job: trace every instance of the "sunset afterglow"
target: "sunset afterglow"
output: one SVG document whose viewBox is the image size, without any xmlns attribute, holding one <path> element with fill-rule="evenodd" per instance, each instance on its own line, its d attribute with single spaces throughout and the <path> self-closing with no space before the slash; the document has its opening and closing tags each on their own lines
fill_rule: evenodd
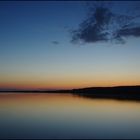
<svg viewBox="0 0 140 140">
<path fill-rule="evenodd" d="M 116 43 L 109 41 L 96 42 L 96 39 L 89 43 L 85 38 L 85 43 L 71 43 L 71 30 L 78 29 L 80 23 L 84 20 L 87 15 L 87 8 L 84 2 L 75 1 L 63 2 L 45 1 L 29 2 L 25 1 L 21 2 L 16 1 L 14 2 L 6 2 L 2 1 L 0 4 L 0 15 L 1 19 L 0 28 L 1 31 L 0 36 L 1 37 L 0 44 L 0 88 L 10 89 L 8 88 L 21 89 L 68 89 L 86 87 L 129 85 L 140 85 L 140 45 L 140 39 L 138 34 L 124 37 L 126 42 L 124 43 Z M 115 13 L 123 14 L 123 7 L 117 3 L 118 5 L 113 9 Z M 125 3 L 127 8 L 131 8 L 131 1 Z M 140 25 L 140 18 L 136 18 L 135 22 Z M 140 2 L 136 2 L 136 4 Z"/>
</svg>

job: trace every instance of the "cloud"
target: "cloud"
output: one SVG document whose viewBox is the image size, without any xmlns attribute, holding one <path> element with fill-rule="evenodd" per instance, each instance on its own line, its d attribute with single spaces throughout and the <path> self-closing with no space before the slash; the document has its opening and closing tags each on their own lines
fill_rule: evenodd
<svg viewBox="0 0 140 140">
<path fill-rule="evenodd" d="M 52 44 L 57 45 L 60 43 L 57 41 L 52 41 Z"/>
<path fill-rule="evenodd" d="M 129 28 L 123 29 L 118 32 L 118 35 L 123 36 L 129 36 L 140 37 L 140 27 L 134 27 L 136 28 L 132 27 L 134 28 Z"/>
<path fill-rule="evenodd" d="M 140 18 L 140 11 L 137 11 L 137 13 L 129 14 L 122 14 L 114 13 L 110 6 L 107 7 L 106 5 L 102 4 L 103 5 L 96 5 L 89 16 L 80 24 L 78 29 L 74 30 L 72 30 L 72 40 L 70 40 L 74 43 L 76 43 L 80 41 L 87 43 L 92 43 L 104 41 L 106 42 L 109 41 L 113 41 L 121 43 L 123 43 L 125 42 L 125 38 L 128 37 L 132 36 L 135 37 L 140 37 L 140 23 L 136 23 L 136 19 Z"/>
</svg>

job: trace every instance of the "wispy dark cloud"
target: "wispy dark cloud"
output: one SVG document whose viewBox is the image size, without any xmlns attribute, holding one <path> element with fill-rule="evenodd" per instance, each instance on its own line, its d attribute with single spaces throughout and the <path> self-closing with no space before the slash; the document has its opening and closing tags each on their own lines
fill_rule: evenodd
<svg viewBox="0 0 140 140">
<path fill-rule="evenodd" d="M 61 44 L 57 41 L 52 41 L 52 44 L 56 45 Z"/>
<path fill-rule="evenodd" d="M 125 13 L 116 13 L 112 10 L 111 3 L 107 5 L 108 4 L 101 2 L 103 3 L 99 4 L 94 3 L 93 7 L 90 10 L 90 15 L 80 24 L 78 29 L 74 30 L 72 30 L 72 42 L 77 42 L 81 41 L 87 43 L 92 43 L 104 41 L 113 41 L 121 43 L 124 43 L 126 39 L 124 38 L 131 36 L 136 37 L 140 37 L 140 10 L 138 10 L 137 5 L 134 4 L 131 8 L 129 12 L 124 14 Z M 124 3 L 124 9 L 127 8 L 125 9 L 129 10 L 127 6 L 126 8 Z M 137 12 L 132 11 L 134 10 L 137 10 Z M 138 21 L 139 18 L 139 23 L 135 21 Z M 116 10 L 119 10 L 119 6 L 118 9 Z"/>
</svg>

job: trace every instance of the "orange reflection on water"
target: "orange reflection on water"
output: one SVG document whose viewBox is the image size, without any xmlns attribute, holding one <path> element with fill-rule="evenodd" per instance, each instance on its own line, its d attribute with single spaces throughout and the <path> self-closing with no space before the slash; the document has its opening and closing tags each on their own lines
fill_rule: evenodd
<svg viewBox="0 0 140 140">
<path fill-rule="evenodd" d="M 93 99 L 76 96 L 74 96 L 70 94 L 39 94 L 33 93 L 33 94 L 13 93 L 14 94 L 8 93 L 2 93 L 4 94 L 0 94 L 0 107 L 1 109 L 17 113 L 20 113 L 24 115 L 45 115 L 49 115 L 55 117 L 61 116 L 62 114 L 68 117 L 72 116 L 83 117 L 87 119 L 93 117 L 97 118 L 99 117 L 104 118 L 108 118 L 108 116 L 114 116 L 112 117 L 121 116 L 124 120 L 128 113 L 130 118 L 131 117 L 136 117 L 140 116 L 140 106 L 139 102 L 122 101 L 105 99 Z"/>
</svg>

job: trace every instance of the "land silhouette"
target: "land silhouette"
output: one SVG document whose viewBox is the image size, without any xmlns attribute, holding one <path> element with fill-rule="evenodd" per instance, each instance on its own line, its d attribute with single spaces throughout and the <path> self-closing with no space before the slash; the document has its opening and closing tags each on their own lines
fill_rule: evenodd
<svg viewBox="0 0 140 140">
<path fill-rule="evenodd" d="M 83 88 L 67 90 L 15 90 L 17 89 L 11 90 L 0 90 L 0 92 L 15 92 L 19 93 L 17 92 L 26 93 L 51 93 L 49 94 L 58 93 L 62 93 L 66 94 L 67 93 L 80 96 L 92 98 L 111 98 L 115 99 L 130 100 L 139 100 L 140 102 L 140 86 L 116 86 L 114 87 L 93 87 Z"/>
</svg>

